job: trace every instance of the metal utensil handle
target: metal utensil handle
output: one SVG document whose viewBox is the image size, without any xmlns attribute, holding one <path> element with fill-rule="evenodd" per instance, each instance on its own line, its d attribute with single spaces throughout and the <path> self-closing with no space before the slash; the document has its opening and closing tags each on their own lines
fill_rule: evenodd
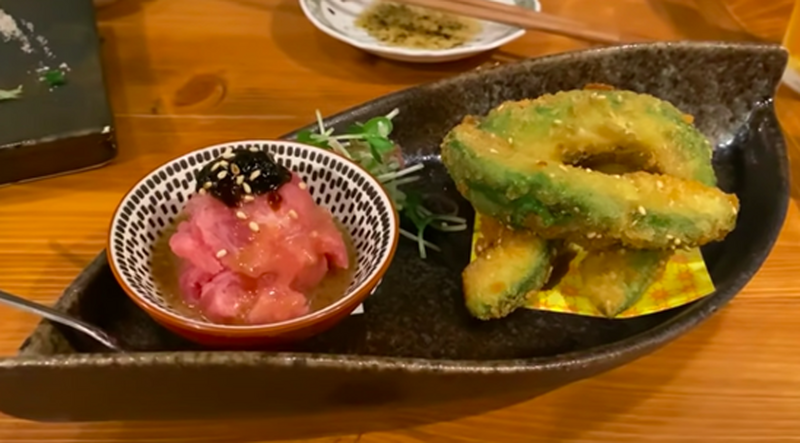
<svg viewBox="0 0 800 443">
<path fill-rule="evenodd" d="M 81 332 L 93 338 L 110 349 L 119 351 L 120 347 L 112 337 L 94 326 L 69 316 L 55 309 L 0 290 L 0 302 L 7 304 L 33 314 L 38 315 L 52 321 L 65 325 Z"/>
</svg>

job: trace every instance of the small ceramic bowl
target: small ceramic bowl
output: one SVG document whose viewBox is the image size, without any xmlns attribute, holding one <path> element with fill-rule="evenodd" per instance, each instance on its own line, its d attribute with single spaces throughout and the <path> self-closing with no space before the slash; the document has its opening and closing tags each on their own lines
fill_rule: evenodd
<svg viewBox="0 0 800 443">
<path fill-rule="evenodd" d="M 392 202 L 378 181 L 359 166 L 330 151 L 294 142 L 257 140 L 221 144 L 195 151 L 166 163 L 139 181 L 122 199 L 112 219 L 109 236 L 108 260 L 115 276 L 129 297 L 156 321 L 168 329 L 194 342 L 215 347 L 249 347 L 282 343 L 304 339 L 326 330 L 350 314 L 377 288 L 395 253 L 399 231 L 398 219 Z M 345 295 L 330 306 L 292 320 L 263 325 L 243 326 L 222 325 L 187 317 L 171 306 L 152 279 L 151 257 L 156 240 L 172 223 L 195 190 L 195 174 L 208 162 L 228 148 L 235 149 L 256 147 L 272 154 L 274 159 L 303 178 L 318 205 L 327 208 L 350 233 L 357 252 L 355 275 Z"/>
<path fill-rule="evenodd" d="M 365 31 L 355 25 L 356 19 L 374 0 L 299 0 L 304 13 L 314 26 L 329 36 L 378 56 L 399 61 L 425 63 L 447 62 L 467 58 L 502 46 L 524 35 L 524 29 L 487 21 L 480 21 L 483 30 L 471 40 L 463 45 L 449 49 L 429 50 L 406 48 L 388 45 L 374 38 Z M 540 12 L 541 6 L 538 0 L 488 0 L 504 4 L 515 5 Z"/>
</svg>

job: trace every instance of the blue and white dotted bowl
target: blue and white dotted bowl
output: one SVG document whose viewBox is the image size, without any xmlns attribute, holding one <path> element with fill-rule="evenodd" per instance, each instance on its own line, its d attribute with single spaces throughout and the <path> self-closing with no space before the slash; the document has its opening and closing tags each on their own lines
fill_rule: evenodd
<svg viewBox="0 0 800 443">
<path fill-rule="evenodd" d="M 359 308 L 363 300 L 377 288 L 394 255 L 399 235 L 399 222 L 392 202 L 378 180 L 356 164 L 330 151 L 294 142 L 251 140 L 217 145 L 194 151 L 168 162 L 141 179 L 122 199 L 112 219 L 108 244 L 108 257 L 113 273 L 125 291 L 136 304 L 163 326 L 193 341 L 216 346 L 246 346 L 298 340 L 323 331 Z M 241 326 L 223 325 L 188 317 L 170 303 L 154 282 L 150 260 L 155 242 L 173 222 L 195 190 L 196 174 L 206 163 L 220 156 L 226 149 L 259 149 L 269 152 L 275 160 L 295 173 L 308 185 L 308 189 L 317 204 L 329 210 L 349 232 L 356 249 L 355 275 L 345 295 L 330 306 L 295 319 L 263 325 Z"/>
</svg>

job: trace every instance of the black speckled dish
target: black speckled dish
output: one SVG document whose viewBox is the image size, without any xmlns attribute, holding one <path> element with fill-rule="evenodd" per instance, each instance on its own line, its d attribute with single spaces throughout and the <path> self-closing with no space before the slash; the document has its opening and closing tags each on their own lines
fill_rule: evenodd
<svg viewBox="0 0 800 443">
<path fill-rule="evenodd" d="M 103 253 L 81 274 L 60 300 L 57 307 L 105 328 L 138 352 L 122 355 L 99 354 L 92 343 L 43 321 L 23 346 L 18 357 L 0 360 L 0 411 L 37 420 L 79 420 L 241 416 L 255 414 L 304 412 L 341 407 L 380 407 L 460 400 L 475 396 L 512 394 L 522 399 L 633 361 L 679 336 L 725 305 L 752 277 L 767 256 L 781 228 L 788 203 L 788 168 L 783 138 L 773 111 L 772 98 L 788 57 L 778 46 L 701 43 L 661 43 L 616 47 L 557 55 L 475 72 L 386 96 L 328 119 L 337 128 L 400 108 L 394 132 L 410 162 L 426 163 L 424 187 L 459 201 L 464 215 L 471 216 L 471 209 L 457 194 L 437 155 L 441 137 L 466 114 L 481 114 L 505 100 L 525 98 L 599 82 L 660 96 L 695 116 L 697 125 L 716 145 L 715 163 L 721 187 L 738 195 L 742 204 L 737 228 L 725 241 L 703 249 L 717 291 L 709 297 L 673 310 L 628 320 L 609 320 L 523 309 L 502 321 L 482 322 L 471 319 L 463 306 L 459 275 L 469 258 L 470 233 L 444 234 L 432 239 L 444 249 L 424 261 L 418 258 L 415 244 L 403 241 L 379 291 L 365 302 L 365 314 L 350 317 L 334 329 L 284 353 L 199 351 L 156 325 L 125 296 L 113 278 Z"/>
</svg>

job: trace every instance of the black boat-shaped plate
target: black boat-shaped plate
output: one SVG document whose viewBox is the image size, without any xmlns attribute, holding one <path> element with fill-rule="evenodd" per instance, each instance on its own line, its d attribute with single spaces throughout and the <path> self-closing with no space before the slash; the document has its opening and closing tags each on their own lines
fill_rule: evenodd
<svg viewBox="0 0 800 443">
<path fill-rule="evenodd" d="M 167 419 L 303 412 L 345 407 L 382 407 L 450 401 L 476 396 L 512 394 L 518 398 L 530 397 L 626 363 L 648 353 L 697 325 L 735 296 L 760 267 L 779 233 L 788 204 L 788 169 L 784 143 L 771 102 L 788 56 L 779 46 L 712 43 L 658 43 L 605 48 L 557 55 L 470 73 L 386 96 L 329 118 L 326 123 L 339 129 L 398 108 L 393 137 L 403 148 L 408 161 L 426 163 L 422 187 L 460 202 L 462 213 L 470 217 L 472 210 L 459 196 L 438 158 L 438 146 L 444 134 L 467 114 L 482 114 L 505 100 L 520 99 L 597 83 L 654 94 L 695 116 L 696 124 L 716 145 L 714 162 L 722 189 L 738 194 L 741 209 L 736 230 L 723 241 L 702 250 L 718 291 L 702 300 L 668 311 L 627 320 L 611 320 L 523 309 L 500 321 L 482 322 L 470 318 L 463 305 L 459 274 L 469 259 L 470 231 L 431 238 L 443 248 L 422 261 L 413 242 L 402 240 L 395 259 L 379 290 L 365 302 L 365 314 L 352 316 L 334 329 L 284 353 L 201 351 L 159 327 L 130 302 L 113 278 L 103 253 L 80 275 L 59 300 L 58 308 L 101 326 L 140 352 L 123 355 L 103 354 L 85 339 L 43 321 L 26 341 L 17 357 L 0 360 L 0 410 L 9 414 L 39 420 Z M 36 392 L 48 392 L 44 400 Z"/>
</svg>

